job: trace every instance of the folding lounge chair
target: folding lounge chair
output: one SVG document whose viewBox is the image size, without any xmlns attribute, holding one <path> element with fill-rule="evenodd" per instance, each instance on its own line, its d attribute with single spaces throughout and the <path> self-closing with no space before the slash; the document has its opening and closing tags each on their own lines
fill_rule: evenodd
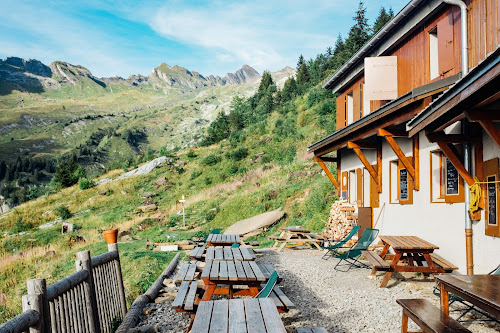
<svg viewBox="0 0 500 333">
<path fill-rule="evenodd" d="M 322 259 L 327 260 L 327 259 L 339 254 L 338 249 L 345 245 L 358 231 L 361 227 L 357 225 L 355 226 L 354 226 L 350 233 L 342 240 L 326 240 L 327 242 L 332 243 L 334 243 L 324 247 L 322 243 L 321 247 L 325 250 L 327 250 L 323 256 Z"/>
<path fill-rule="evenodd" d="M 268 280 L 268 281 L 264 287 L 254 298 L 268 298 L 271 293 L 277 282 L 278 277 L 278 273 L 275 271 L 273 271 Z"/>
<path fill-rule="evenodd" d="M 484 321 L 492 321 L 492 320 L 500 322 L 487 313 L 476 307 L 460 297 L 450 293 L 449 296 L 449 305 L 454 304 L 452 303 L 456 302 L 460 303 L 466 307 L 459 309 L 455 311 L 463 311 L 460 315 L 456 320 L 461 322 Z M 489 319 L 482 319 L 462 320 L 463 317 L 468 313 L 473 310 L 477 312 L 488 318 Z M 434 287 L 433 292 L 434 296 L 440 297 L 439 284 L 438 282 Z M 500 264 L 495 269 L 488 273 L 490 275 L 500 275 Z"/>
<path fill-rule="evenodd" d="M 343 247 L 348 251 L 333 256 L 334 258 L 338 258 L 339 262 L 335 265 L 334 269 L 338 271 L 346 272 L 353 267 L 362 268 L 371 268 L 371 266 L 366 265 L 358 260 L 362 256 L 362 251 L 366 250 L 370 246 L 377 236 L 379 231 L 378 229 L 373 229 L 367 228 L 363 233 L 356 244 L 351 247 Z M 347 269 L 341 269 L 339 268 L 347 265 Z M 342 264 L 340 263 L 346 261 Z"/>
</svg>

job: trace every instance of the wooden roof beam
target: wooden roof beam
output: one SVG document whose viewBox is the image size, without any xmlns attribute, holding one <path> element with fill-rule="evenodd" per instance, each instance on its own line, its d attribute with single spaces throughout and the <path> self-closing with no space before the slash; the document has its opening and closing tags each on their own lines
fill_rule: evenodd
<svg viewBox="0 0 500 333">
<path fill-rule="evenodd" d="M 466 181 L 469 186 L 473 185 L 475 183 L 474 179 L 471 175 L 465 168 L 460 158 L 456 153 L 457 151 L 453 144 L 439 141 L 436 142 L 444 154 L 450 161 L 457 170 L 461 177 Z"/>
<path fill-rule="evenodd" d="M 391 133 L 386 130 L 382 129 L 379 129 L 379 131 L 378 135 L 384 137 L 390 146 L 393 150 L 400 161 L 401 161 L 405 168 L 408 172 L 413 180 L 417 179 L 416 178 L 415 169 L 411 161 L 406 156 L 401 149 L 395 140 Z"/>
<path fill-rule="evenodd" d="M 361 150 L 361 148 L 356 144 L 352 142 L 348 142 L 348 148 L 354 149 L 353 150 L 360 160 L 364 166 L 366 168 L 377 185 L 379 190 L 379 194 L 381 192 L 381 188 L 379 178 L 379 174 L 373 167 L 369 162 Z"/>
<path fill-rule="evenodd" d="M 338 195 L 340 192 L 340 186 L 339 182 L 338 182 L 325 164 L 322 158 L 320 158 L 316 156 L 314 156 L 314 161 L 318 162 L 318 163 L 330 180 L 337 190 Z M 337 177 L 339 176 L 338 174 Z"/>
<path fill-rule="evenodd" d="M 324 162 L 328 162 L 337 163 L 339 162 L 339 158 L 337 157 L 331 157 L 323 156 L 319 158 Z M 316 161 L 316 155 L 314 160 Z"/>
<path fill-rule="evenodd" d="M 347 147 L 351 149 L 357 148 L 360 149 L 377 149 L 378 145 L 374 143 L 365 143 L 349 141 L 347 144 Z"/>
<path fill-rule="evenodd" d="M 404 130 L 393 129 L 385 128 L 386 129 L 379 128 L 378 131 L 378 135 L 381 136 L 386 136 L 401 137 L 408 138 L 408 132 Z"/>
<path fill-rule="evenodd" d="M 462 134 L 446 134 L 443 132 L 439 132 L 435 133 L 426 133 L 426 135 L 429 141 L 430 142 L 434 143 L 438 141 L 448 143 L 468 143 L 473 141 L 473 138 L 469 136 L 466 136 Z"/>
<path fill-rule="evenodd" d="M 481 126 L 490 137 L 490 138 L 494 140 L 496 144 L 500 147 L 500 130 L 494 125 L 493 121 L 489 120 L 480 120 L 479 123 Z"/>
<path fill-rule="evenodd" d="M 466 117 L 472 122 L 490 121 L 493 122 L 500 122 L 500 113 L 496 111 L 489 111 L 491 112 L 485 111 L 480 111 L 476 110 L 472 112 L 466 112 Z"/>
</svg>

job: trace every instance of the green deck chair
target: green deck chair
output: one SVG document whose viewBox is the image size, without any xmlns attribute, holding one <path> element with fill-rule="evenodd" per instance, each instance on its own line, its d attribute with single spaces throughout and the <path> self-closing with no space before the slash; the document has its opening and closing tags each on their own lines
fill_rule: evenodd
<svg viewBox="0 0 500 333">
<path fill-rule="evenodd" d="M 359 261 L 363 251 L 368 249 L 377 236 L 379 231 L 378 229 L 374 229 L 366 228 L 356 244 L 351 247 L 343 247 L 348 250 L 346 252 L 338 254 L 332 257 L 340 259 L 334 268 L 335 270 L 340 271 L 346 272 L 353 267 L 362 268 L 371 268 L 371 267 Z M 340 267 L 344 267 L 345 265 L 348 269 L 340 269 Z M 341 262 L 346 262 L 342 264 Z"/>
<path fill-rule="evenodd" d="M 231 246 L 231 248 L 239 248 L 240 244 L 238 243 L 233 243 Z"/>
<path fill-rule="evenodd" d="M 476 307 L 460 297 L 450 293 L 449 296 L 449 306 L 455 302 L 460 303 L 465 307 L 453 311 L 462 312 L 456 320 L 462 322 L 485 321 L 496 321 L 500 323 L 499 321 L 487 313 Z M 486 319 L 482 319 L 462 320 L 463 317 L 468 313 L 473 310 L 488 318 Z M 434 286 L 433 293 L 435 296 L 440 297 L 439 282 Z M 495 269 L 488 273 L 490 275 L 500 275 L 500 264 Z"/>
<path fill-rule="evenodd" d="M 268 298 L 271 293 L 277 282 L 278 277 L 278 273 L 275 271 L 274 270 L 264 288 L 253 298 Z"/>
<path fill-rule="evenodd" d="M 355 225 L 351 231 L 344 239 L 340 240 L 326 240 L 330 243 L 334 242 L 335 243 L 328 246 L 324 246 L 322 243 L 321 247 L 325 250 L 327 250 L 323 256 L 322 259 L 326 260 L 334 256 L 339 254 L 338 249 L 345 245 L 358 231 L 361 227 L 359 225 Z"/>
</svg>

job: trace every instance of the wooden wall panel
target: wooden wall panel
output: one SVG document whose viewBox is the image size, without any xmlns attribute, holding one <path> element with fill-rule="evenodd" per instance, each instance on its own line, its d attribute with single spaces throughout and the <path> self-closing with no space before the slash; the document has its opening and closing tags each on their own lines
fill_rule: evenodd
<svg viewBox="0 0 500 333">
<path fill-rule="evenodd" d="M 354 86 L 353 91 L 353 112 L 354 112 L 353 116 L 353 120 L 356 121 L 360 119 L 361 117 L 361 99 L 362 101 L 361 94 L 361 90 L 360 85 L 359 83 Z"/>
<path fill-rule="evenodd" d="M 336 102 L 337 117 L 336 118 L 336 126 L 337 130 L 338 130 L 346 126 L 346 119 L 347 121 L 346 112 L 346 94 L 340 94 L 337 99 Z"/>
</svg>

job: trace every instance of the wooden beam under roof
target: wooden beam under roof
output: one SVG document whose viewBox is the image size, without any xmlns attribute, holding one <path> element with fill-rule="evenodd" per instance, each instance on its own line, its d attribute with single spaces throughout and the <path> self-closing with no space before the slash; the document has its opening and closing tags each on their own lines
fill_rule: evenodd
<svg viewBox="0 0 500 333">
<path fill-rule="evenodd" d="M 364 149 L 377 149 L 378 145 L 374 143 L 370 143 L 356 142 L 350 141 L 347 143 L 347 147 L 351 149 L 355 148 Z"/>
<path fill-rule="evenodd" d="M 490 138 L 494 140 L 496 144 L 500 147 L 500 131 L 491 120 L 480 120 L 479 123 L 481 126 L 490 137 Z"/>
<path fill-rule="evenodd" d="M 379 129 L 378 135 L 384 137 L 398 158 L 402 163 L 412 179 L 415 181 L 416 177 L 415 167 L 408 157 L 404 154 L 402 150 L 399 146 L 390 132 L 384 129 Z M 414 188 L 418 190 L 417 186 Z M 417 185 L 417 182 L 414 183 Z"/>
<path fill-rule="evenodd" d="M 332 162 L 334 163 L 339 162 L 339 157 L 332 157 L 322 156 L 320 159 L 324 162 Z"/>
<path fill-rule="evenodd" d="M 462 134 L 445 134 L 445 133 L 441 131 L 442 132 L 432 133 L 427 133 L 426 135 L 429 141 L 430 142 L 434 143 L 438 141 L 448 143 L 468 143 L 473 141 L 473 138 L 471 136 L 467 136 Z"/>
<path fill-rule="evenodd" d="M 371 165 L 366 157 L 362 151 L 360 146 L 353 142 L 348 142 L 346 147 L 353 149 L 353 150 L 369 173 L 372 178 L 377 185 L 379 194 L 382 192 L 381 182 L 382 178 L 382 172 L 381 168 L 382 164 L 381 157 L 381 145 L 377 143 L 377 166 L 376 164 L 377 170 Z"/>
<path fill-rule="evenodd" d="M 466 181 L 469 186 L 473 185 L 475 183 L 474 179 L 464 166 L 459 155 L 458 157 L 455 150 L 453 144 L 438 141 L 436 142 L 444 154 L 450 161 L 457 170 L 461 177 Z"/>
<path fill-rule="evenodd" d="M 314 161 L 318 162 L 318 163 L 330 180 L 337 190 L 337 194 L 340 194 L 340 185 L 338 181 L 337 181 L 324 162 L 323 159 L 316 156 L 314 156 Z M 338 170 L 337 172 L 337 177 L 339 177 Z"/>
<path fill-rule="evenodd" d="M 500 122 L 500 113 L 497 111 L 483 111 L 476 110 L 472 111 L 466 112 L 466 117 L 472 122 L 488 121 L 495 122 Z"/>
</svg>

